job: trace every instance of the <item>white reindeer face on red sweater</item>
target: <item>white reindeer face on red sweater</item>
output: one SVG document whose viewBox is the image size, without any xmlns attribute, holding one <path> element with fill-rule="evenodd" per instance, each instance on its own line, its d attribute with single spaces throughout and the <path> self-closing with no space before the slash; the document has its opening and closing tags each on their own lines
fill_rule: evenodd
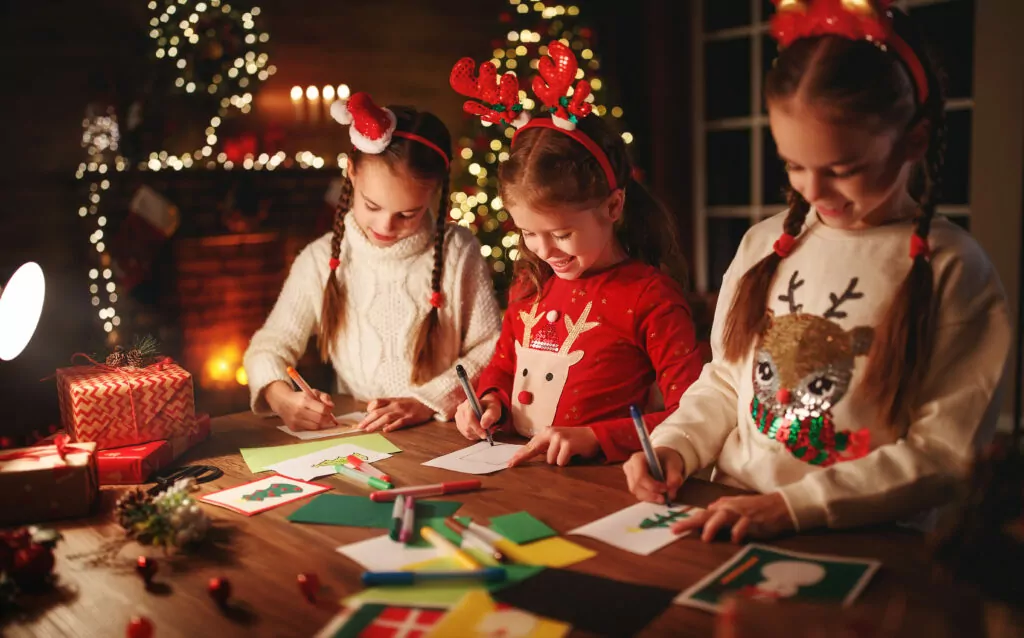
<svg viewBox="0 0 1024 638">
<path fill-rule="evenodd" d="M 522 342 L 515 342 L 516 358 L 516 372 L 511 400 L 511 409 L 514 426 L 519 434 L 529 437 L 552 425 L 557 407 L 571 367 L 583 359 L 584 351 L 570 351 L 578 336 L 600 324 L 586 321 L 593 302 L 589 302 L 575 323 L 568 315 L 562 315 L 568 334 L 560 345 L 552 338 L 546 338 L 545 332 L 553 336 L 557 312 L 554 319 L 548 319 L 550 326 L 545 327 L 537 337 L 532 337 L 534 329 L 546 316 L 537 314 L 538 305 L 534 304 L 529 313 L 522 311 L 518 314 L 525 324 Z"/>
</svg>

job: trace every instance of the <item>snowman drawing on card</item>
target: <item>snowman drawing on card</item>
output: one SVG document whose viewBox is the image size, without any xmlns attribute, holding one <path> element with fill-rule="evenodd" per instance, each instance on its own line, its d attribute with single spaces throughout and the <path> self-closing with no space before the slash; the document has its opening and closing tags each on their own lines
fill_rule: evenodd
<svg viewBox="0 0 1024 638">
<path fill-rule="evenodd" d="M 524 323 L 523 341 L 515 343 L 516 359 L 516 373 L 514 378 L 511 410 L 515 429 L 522 436 L 531 437 L 552 425 L 559 402 L 571 368 L 583 359 L 584 351 L 571 349 L 580 335 L 598 326 L 599 322 L 587 322 L 593 303 L 589 301 L 576 322 L 567 313 L 561 316 L 568 332 L 563 341 L 558 342 L 555 326 L 560 314 L 554 309 L 538 316 L 538 304 L 534 303 L 529 312 L 520 311 L 519 315 Z"/>
</svg>

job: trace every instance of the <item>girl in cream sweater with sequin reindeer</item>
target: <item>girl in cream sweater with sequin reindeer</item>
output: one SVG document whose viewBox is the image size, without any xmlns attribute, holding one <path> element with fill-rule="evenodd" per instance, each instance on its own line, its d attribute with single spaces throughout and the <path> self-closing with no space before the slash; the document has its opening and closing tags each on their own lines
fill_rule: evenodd
<svg viewBox="0 0 1024 638">
<path fill-rule="evenodd" d="M 315 398 L 293 390 L 286 371 L 302 355 L 311 336 L 316 334 L 322 360 L 332 363 L 338 380 L 334 390 L 368 402 L 368 416 L 358 425 L 362 429 L 387 431 L 433 419 L 448 420 L 463 397 L 453 368 L 460 363 L 475 377 L 493 354 L 500 318 L 489 274 L 478 243 L 468 230 L 447 224 L 451 138 L 444 124 L 434 115 L 405 107 L 380 108 L 363 92 L 332 105 L 332 115 L 349 129 L 353 145 L 332 232 L 311 243 L 297 256 L 279 298 L 264 326 L 254 335 L 244 358 L 255 413 L 279 415 L 292 430 L 333 427 L 331 395 L 318 391 Z"/>
<path fill-rule="evenodd" d="M 665 484 L 652 479 L 641 454 L 624 465 L 629 487 L 640 499 L 657 502 L 674 495 L 685 477 L 717 461 L 715 479 L 763 494 L 718 499 L 703 512 L 673 526 L 676 532 L 702 528 L 704 541 L 729 528 L 733 541 L 825 526 L 836 528 L 906 519 L 947 502 L 980 447 L 992 439 L 1000 399 L 998 390 L 1012 339 L 1006 302 L 997 274 L 983 251 L 965 231 L 934 215 L 943 150 L 944 106 L 942 88 L 904 14 L 888 11 L 887 2 L 836 0 L 779 0 L 771 29 L 782 50 L 764 85 L 771 129 L 789 174 L 789 210 L 750 229 L 724 278 L 712 334 L 713 360 L 680 400 L 678 410 L 656 429 L 651 438 L 666 474 Z"/>
</svg>

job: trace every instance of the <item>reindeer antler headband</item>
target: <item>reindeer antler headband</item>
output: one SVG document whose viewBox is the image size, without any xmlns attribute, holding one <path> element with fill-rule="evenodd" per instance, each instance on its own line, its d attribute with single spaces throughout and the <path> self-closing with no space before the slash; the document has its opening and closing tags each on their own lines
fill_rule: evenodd
<svg viewBox="0 0 1024 638">
<path fill-rule="evenodd" d="M 491 124 L 503 124 L 517 129 L 512 139 L 512 145 L 521 131 L 530 128 L 547 128 L 560 131 L 582 144 L 597 160 L 612 191 L 620 187 L 607 155 L 596 142 L 577 128 L 577 122 L 592 113 L 592 97 L 590 83 L 581 78 L 569 94 L 578 71 L 577 59 L 571 49 L 562 42 L 557 40 L 549 43 L 547 55 L 539 60 L 538 68 L 539 74 L 533 78 L 532 88 L 551 118 L 532 118 L 519 101 L 519 80 L 513 73 L 503 73 L 499 81 L 495 67 L 490 61 L 481 63 L 475 76 L 476 62 L 471 58 L 463 58 L 454 65 L 450 77 L 450 84 L 455 91 L 471 99 L 464 103 L 464 110 Z"/>
<path fill-rule="evenodd" d="M 389 109 L 376 105 L 367 93 L 357 92 L 346 100 L 338 100 L 331 105 L 330 111 L 332 116 L 338 123 L 349 126 L 350 139 L 354 147 L 363 152 L 370 154 L 380 154 L 385 150 L 395 136 L 412 140 L 423 144 L 437 152 L 442 157 L 447 169 L 450 163 L 450 159 L 447 153 L 435 143 L 422 136 L 410 132 L 397 130 L 397 119 L 394 113 Z"/>
<path fill-rule="evenodd" d="M 771 33 L 781 48 L 786 48 L 796 40 L 825 35 L 833 35 L 852 40 L 866 40 L 875 44 L 884 50 L 891 49 L 907 69 L 915 85 L 918 104 L 925 104 L 929 94 L 928 79 L 922 62 L 911 46 L 894 31 L 890 0 L 773 0 L 777 10 L 771 20 Z"/>
</svg>

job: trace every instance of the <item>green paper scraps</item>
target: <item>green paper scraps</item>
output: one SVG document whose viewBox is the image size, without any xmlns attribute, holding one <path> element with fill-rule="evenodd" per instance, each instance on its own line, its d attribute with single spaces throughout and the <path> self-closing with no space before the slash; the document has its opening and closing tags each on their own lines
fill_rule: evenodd
<svg viewBox="0 0 1024 638">
<path fill-rule="evenodd" d="M 392 502 L 375 502 L 366 497 L 334 494 L 321 494 L 286 518 L 291 522 L 387 529 L 391 526 L 394 507 Z M 461 507 L 462 503 L 457 501 L 416 501 L 417 520 L 442 519 L 453 514 Z"/>
<path fill-rule="evenodd" d="M 517 544 L 521 544 L 556 536 L 557 532 L 525 511 L 491 518 L 491 529 Z"/>
<path fill-rule="evenodd" d="M 266 471 L 271 465 L 342 444 L 348 444 L 357 445 L 377 452 L 393 454 L 402 451 L 379 433 L 374 433 L 364 435 L 350 436 L 341 441 L 336 438 L 331 438 L 301 443 L 287 445 L 255 448 L 243 448 L 239 451 L 251 472 L 256 473 Z"/>
</svg>

